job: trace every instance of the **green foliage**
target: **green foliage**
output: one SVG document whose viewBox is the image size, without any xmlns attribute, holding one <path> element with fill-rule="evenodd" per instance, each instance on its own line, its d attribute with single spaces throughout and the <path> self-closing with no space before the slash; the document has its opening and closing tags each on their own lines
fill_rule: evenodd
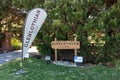
<svg viewBox="0 0 120 80">
<path fill-rule="evenodd" d="M 4 17 L 5 16 L 7 15 L 5 13 L 7 12 L 11 5 L 11 0 L 3 0 L 5 1 L 1 0 L 0 1 L 0 19 Z"/>
<path fill-rule="evenodd" d="M 12 0 L 12 5 L 17 8 L 21 9 L 25 9 L 27 11 L 31 9 L 36 7 L 40 7 L 44 5 L 42 5 L 44 2 L 44 0 L 39 1 L 41 0 Z"/>
<path fill-rule="evenodd" d="M 55 37 L 57 37 L 59 41 L 60 40 L 67 40 L 71 39 L 70 36 L 74 34 L 77 34 L 78 35 L 78 39 L 81 43 L 81 47 L 80 52 L 81 52 L 80 54 L 84 56 L 89 56 L 90 54 L 88 53 L 90 53 L 88 49 L 87 49 L 90 43 L 89 42 L 87 38 L 88 38 L 88 35 L 92 33 L 95 29 L 92 29 L 97 26 L 96 20 L 99 20 L 97 18 L 98 15 L 96 14 L 100 13 L 99 10 L 99 9 L 103 8 L 100 6 L 103 5 L 101 1 L 100 4 L 96 0 L 96 2 L 91 0 L 87 0 L 83 1 L 84 0 L 77 1 L 79 0 L 74 1 L 74 0 L 69 1 L 65 0 L 63 1 L 59 0 L 55 2 L 53 2 L 55 1 L 51 2 L 45 4 L 45 7 L 48 13 L 48 18 L 45 24 L 44 23 L 45 28 L 50 28 L 46 31 L 50 30 L 49 33 L 50 36 L 54 38 Z M 89 15 L 97 17 L 95 19 L 95 20 L 93 19 L 89 19 Z M 41 31 L 45 31 L 45 29 L 40 31 L 42 32 L 41 33 L 43 32 Z M 100 5 L 96 5 L 96 3 L 98 4 Z M 43 36 L 45 36 L 44 34 Z M 61 9 L 62 8 L 64 9 Z"/>
<path fill-rule="evenodd" d="M 46 10 L 48 14 L 48 17 L 40 32 L 41 35 L 38 35 L 38 39 L 42 39 L 43 43 L 46 42 L 48 44 L 50 44 L 51 41 L 54 40 L 55 36 L 58 40 L 70 40 L 72 35 L 74 34 L 78 34 L 79 35 L 78 37 L 79 39 L 82 43 L 86 43 L 87 41 L 85 37 L 82 32 L 84 32 L 83 28 L 82 27 L 84 24 L 85 20 L 87 17 L 87 12 L 86 7 L 90 5 L 83 6 L 85 5 L 81 5 L 85 2 L 81 0 L 82 1 L 78 1 L 70 0 L 72 1 L 64 0 L 59 0 L 55 2 L 53 1 L 46 2 L 44 5 L 44 7 Z M 47 37 L 45 36 L 49 36 L 50 40 L 49 38 L 48 41 L 43 37 Z M 80 38 L 79 37 L 82 37 L 83 35 L 84 39 L 83 40 Z M 43 46 L 37 46 L 41 48 Z M 50 45 L 48 51 L 51 48 Z M 81 29 L 81 30 L 79 29 L 80 27 Z M 89 2 L 88 4 L 90 4 Z"/>
<path fill-rule="evenodd" d="M 92 0 L 70 0 L 72 1 L 64 0 L 57 0 L 56 2 L 54 1 L 50 1 L 45 3 L 44 6 L 48 14 L 47 20 L 46 21 L 41 30 L 39 36 L 38 34 L 38 39 L 41 39 L 41 42 L 48 44 L 49 44 L 56 36 L 58 40 L 67 40 L 71 39 L 70 35 L 77 34 L 78 36 L 78 40 L 80 41 L 81 45 L 80 54 L 88 59 L 87 61 L 89 62 L 91 55 L 93 59 L 94 58 L 92 62 L 101 63 L 99 62 L 106 63 L 112 61 L 112 60 L 117 58 L 120 57 L 119 52 L 120 49 L 118 44 L 120 43 L 119 39 L 119 35 L 120 31 L 119 32 L 120 18 L 119 20 L 120 16 L 119 14 L 120 10 L 119 2 L 114 4 L 108 7 L 106 2 L 101 0 L 102 1 Z M 44 45 L 42 46 L 38 46 L 40 50 L 46 46 L 48 49 L 50 53 L 50 50 L 52 54 L 52 52 L 50 45 L 48 46 Z M 113 30 L 112 33 L 108 34 L 111 29 Z M 91 37 L 91 40 L 88 39 L 88 37 Z M 46 40 L 45 36 L 46 37 L 49 36 Z M 47 52 L 43 52 L 43 54 L 45 53 Z M 94 45 L 90 44 L 93 43 Z"/>
<path fill-rule="evenodd" d="M 51 47 L 51 44 L 40 43 L 39 42 L 37 46 L 40 46 L 38 48 L 39 52 L 43 53 L 45 55 L 51 55 L 51 50 L 53 50 L 49 47 Z"/>
<path fill-rule="evenodd" d="M 17 50 L 21 49 L 22 45 L 22 43 L 20 42 L 21 41 L 15 38 L 12 38 L 11 41 L 12 48 L 15 50 Z"/>
<path fill-rule="evenodd" d="M 104 25 L 104 27 L 100 29 L 104 29 L 105 31 L 105 37 L 101 38 L 105 41 L 104 47 L 103 45 L 102 49 L 99 49 L 98 56 L 96 60 L 98 62 L 103 62 L 105 63 L 113 61 L 115 59 L 119 59 L 120 55 L 120 47 L 119 49 L 120 45 L 120 25 L 119 27 L 120 23 L 119 24 L 120 20 L 120 15 L 117 14 L 120 14 L 120 6 L 119 6 L 120 4 L 118 3 L 115 4 L 107 10 L 102 14 L 101 14 L 102 16 L 100 20 L 98 21 L 102 21 L 102 25 Z"/>
</svg>

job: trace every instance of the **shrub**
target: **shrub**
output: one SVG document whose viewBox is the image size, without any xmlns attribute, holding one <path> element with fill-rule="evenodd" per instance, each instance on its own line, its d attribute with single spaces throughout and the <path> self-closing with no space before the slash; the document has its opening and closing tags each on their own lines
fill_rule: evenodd
<svg viewBox="0 0 120 80">
<path fill-rule="evenodd" d="M 48 16 L 46 21 L 44 25 L 41 29 L 38 36 L 39 41 L 40 42 L 38 43 L 42 45 L 38 45 L 39 49 L 43 51 L 43 54 L 50 53 L 52 53 L 51 47 L 52 46 L 48 45 L 55 37 L 59 40 L 69 40 L 70 36 L 71 35 L 76 34 L 78 35 L 78 39 L 80 42 L 81 46 L 80 51 L 80 55 L 81 55 L 87 59 L 92 60 L 90 59 L 96 58 L 92 61 L 98 63 L 106 63 L 111 62 L 115 59 L 118 59 L 120 56 L 120 52 L 119 54 L 120 48 L 119 49 L 120 43 L 120 27 L 119 29 L 120 21 L 120 15 L 118 15 L 120 12 L 120 1 L 118 0 L 118 2 L 113 5 L 109 6 L 104 6 L 108 4 L 103 1 L 104 0 L 99 1 L 93 0 L 70 0 L 72 1 L 64 0 L 54 0 L 57 2 L 52 1 L 47 3 L 47 1 L 44 6 L 48 13 Z M 93 41 L 93 42 L 89 40 L 88 39 L 89 35 Z M 93 43 L 96 45 L 91 46 L 91 43 Z M 105 42 L 101 44 L 102 41 Z M 89 57 L 91 56 L 92 58 Z M 104 33 L 104 37 L 103 35 Z"/>
<path fill-rule="evenodd" d="M 22 45 L 21 41 L 15 38 L 12 38 L 11 41 L 12 48 L 15 50 L 17 50 L 21 49 Z"/>
</svg>

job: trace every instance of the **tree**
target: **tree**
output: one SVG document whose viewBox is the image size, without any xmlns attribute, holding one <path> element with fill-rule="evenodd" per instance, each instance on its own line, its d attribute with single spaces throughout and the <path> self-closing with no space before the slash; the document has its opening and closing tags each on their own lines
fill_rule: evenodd
<svg viewBox="0 0 120 80">
<path fill-rule="evenodd" d="M 23 22 L 25 15 L 25 14 L 21 12 L 22 11 L 18 9 L 14 7 L 13 8 L 12 1 L 13 0 L 3 0 L 5 1 L 1 1 L 0 4 L 1 8 L 0 6 L 1 13 L 0 11 L 0 32 L 3 33 L 7 31 L 11 32 L 13 35 L 13 36 L 19 38 L 17 37 L 21 37 L 22 34 L 19 33 L 22 31 L 23 26 Z"/>
</svg>

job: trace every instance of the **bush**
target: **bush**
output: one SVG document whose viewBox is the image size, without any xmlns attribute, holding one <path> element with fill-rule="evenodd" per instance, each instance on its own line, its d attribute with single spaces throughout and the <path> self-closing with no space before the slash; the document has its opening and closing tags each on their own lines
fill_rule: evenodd
<svg viewBox="0 0 120 80">
<path fill-rule="evenodd" d="M 11 41 L 11 43 L 13 50 L 17 50 L 21 49 L 22 45 L 21 41 L 15 38 L 12 38 Z"/>
<path fill-rule="evenodd" d="M 99 62 L 106 63 L 114 61 L 115 59 L 119 59 L 120 57 L 120 48 L 119 50 L 120 46 L 120 43 L 119 45 L 120 41 L 120 34 L 118 37 L 117 35 L 115 36 L 109 37 L 106 41 L 106 42 L 102 48 L 102 49 L 99 50 L 97 60 L 96 58 L 96 62 Z M 106 36 L 106 38 L 107 38 L 107 37 Z"/>
<path fill-rule="evenodd" d="M 51 55 L 51 49 L 52 51 L 51 46 L 52 45 L 43 43 L 38 43 L 38 49 L 40 53 L 41 51 L 41 54 L 46 55 Z"/>
<path fill-rule="evenodd" d="M 46 21 L 44 25 L 41 29 L 38 36 L 40 46 L 39 44 L 38 46 L 40 50 L 43 54 L 50 53 L 52 53 L 51 47 L 52 46 L 48 45 L 56 36 L 57 40 L 69 40 L 70 36 L 74 34 L 77 34 L 78 39 L 80 42 L 81 47 L 80 48 L 80 55 L 86 58 L 87 59 L 86 61 L 90 60 L 94 58 L 93 62 L 100 63 L 106 63 L 111 62 L 115 59 L 118 59 L 120 56 L 120 43 L 120 19 L 120 15 L 118 15 L 120 12 L 120 3 L 119 1 L 113 5 L 109 6 L 104 6 L 108 4 L 103 1 L 89 0 L 70 0 L 72 1 L 64 0 L 57 0 L 56 2 L 52 1 L 47 3 L 46 1 L 45 5 L 46 6 L 44 6 L 47 11 L 49 16 L 48 16 Z M 88 38 L 90 37 L 92 41 L 91 42 Z M 91 43 L 96 44 L 91 46 Z"/>
</svg>

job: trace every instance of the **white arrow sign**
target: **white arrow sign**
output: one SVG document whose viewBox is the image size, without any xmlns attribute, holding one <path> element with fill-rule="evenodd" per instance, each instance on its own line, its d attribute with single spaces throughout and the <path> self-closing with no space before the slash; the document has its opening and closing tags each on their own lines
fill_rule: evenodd
<svg viewBox="0 0 120 80">
<path fill-rule="evenodd" d="M 36 36 L 41 27 L 45 20 L 47 16 L 47 14 L 44 10 L 39 8 L 34 8 L 36 9 L 32 9 L 27 16 L 25 23 L 24 32 L 22 45 L 22 49 L 23 55 L 22 56 L 24 60 L 25 55 L 26 55 L 29 48 Z"/>
</svg>

